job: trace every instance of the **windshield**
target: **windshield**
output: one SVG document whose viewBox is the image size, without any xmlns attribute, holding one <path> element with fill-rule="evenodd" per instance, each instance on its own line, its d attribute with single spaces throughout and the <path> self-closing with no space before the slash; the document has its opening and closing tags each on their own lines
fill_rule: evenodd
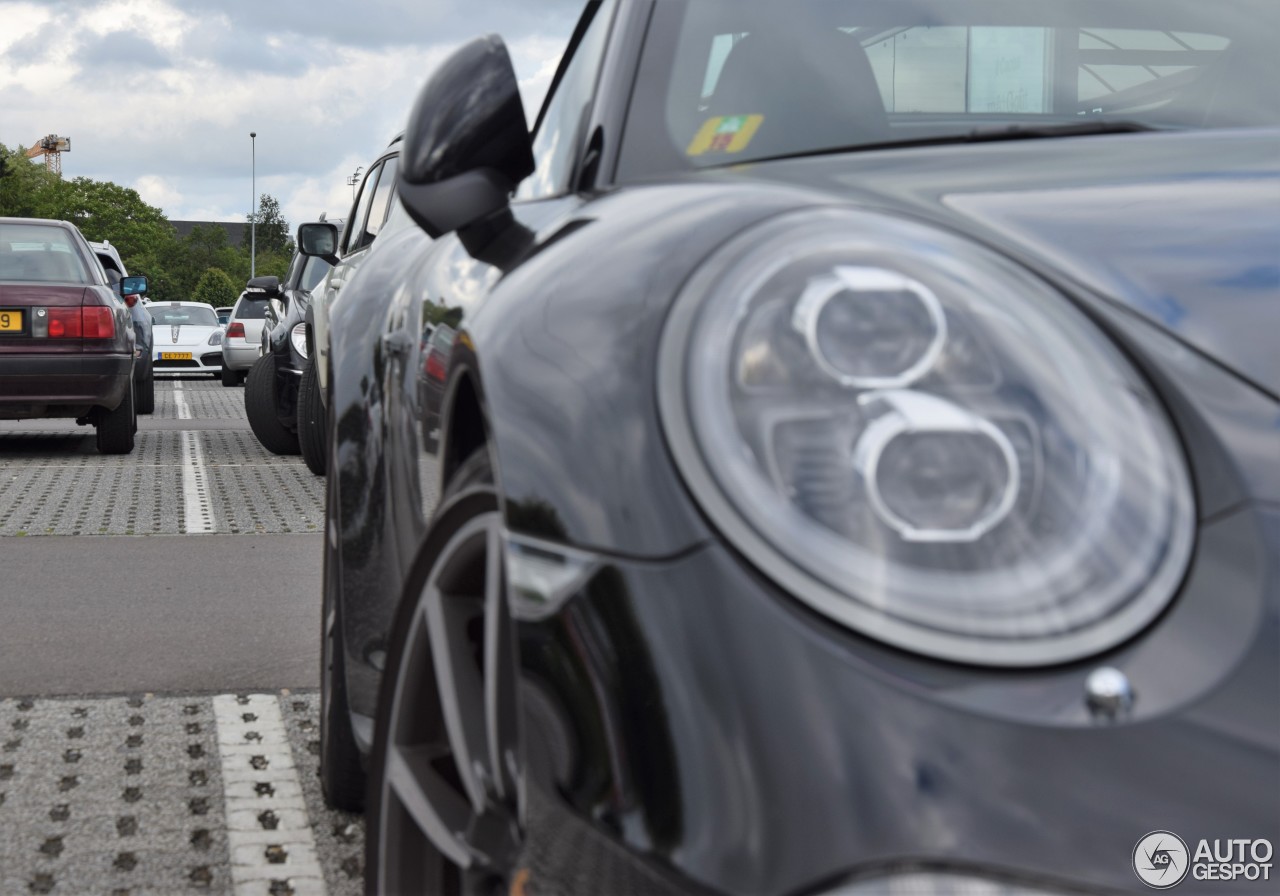
<svg viewBox="0 0 1280 896">
<path fill-rule="evenodd" d="M 91 283 L 87 267 L 75 250 L 70 234 L 61 227 L 33 224 L 0 223 L 0 281 L 19 282 L 56 282 L 78 284 Z"/>
<path fill-rule="evenodd" d="M 657 6 L 638 81 L 657 88 L 636 91 L 619 168 L 623 177 L 830 149 L 965 135 L 975 131 L 1126 122 L 1158 128 L 1270 127 L 1280 123 L 1279 67 L 1272 45 L 1280 20 L 1280 4 L 1270 0 L 1057 0 L 1053 2 L 992 0 L 833 0 L 781 4 L 757 0 L 674 0 Z"/>
<path fill-rule="evenodd" d="M 314 256 L 309 256 L 306 260 L 306 266 L 303 272 L 300 288 L 308 292 L 313 291 L 332 270 L 332 266 L 322 259 Z"/>
<path fill-rule="evenodd" d="M 242 298 L 236 307 L 232 316 L 235 320 L 261 320 L 265 319 L 268 306 L 268 299 Z"/>
<path fill-rule="evenodd" d="M 176 326 L 187 325 L 213 327 L 218 327 L 217 315 L 211 307 L 191 306 L 157 306 L 153 304 L 148 308 L 155 324 Z"/>
</svg>

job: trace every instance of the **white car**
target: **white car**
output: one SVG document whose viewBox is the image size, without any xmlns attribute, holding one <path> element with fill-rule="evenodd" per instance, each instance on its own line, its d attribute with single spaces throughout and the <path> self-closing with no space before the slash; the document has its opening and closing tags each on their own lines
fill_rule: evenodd
<svg viewBox="0 0 1280 896">
<path fill-rule="evenodd" d="M 242 383 L 251 367 L 263 355 L 263 332 L 269 303 L 280 296 L 279 278 L 271 275 L 251 279 L 235 304 L 227 324 L 222 345 L 223 366 L 221 374 L 222 384 L 229 387 Z"/>
<path fill-rule="evenodd" d="M 153 369 L 155 374 L 186 373 L 207 373 L 217 377 L 221 377 L 223 328 L 219 325 L 214 307 L 208 303 L 188 302 L 153 302 L 146 307 L 153 319 Z"/>
</svg>

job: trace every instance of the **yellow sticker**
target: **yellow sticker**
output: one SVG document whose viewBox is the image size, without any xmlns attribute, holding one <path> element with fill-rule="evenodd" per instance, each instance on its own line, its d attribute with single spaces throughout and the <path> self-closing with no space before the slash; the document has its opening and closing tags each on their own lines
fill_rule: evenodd
<svg viewBox="0 0 1280 896">
<path fill-rule="evenodd" d="M 710 152 L 738 153 L 746 149 L 764 120 L 764 116 L 756 114 L 715 117 L 707 121 L 698 132 L 686 151 L 688 156 L 697 156 Z"/>
</svg>

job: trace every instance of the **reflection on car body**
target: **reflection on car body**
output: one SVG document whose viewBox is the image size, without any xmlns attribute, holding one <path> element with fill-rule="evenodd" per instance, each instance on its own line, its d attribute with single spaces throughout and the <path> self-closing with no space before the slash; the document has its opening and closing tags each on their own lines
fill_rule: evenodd
<svg viewBox="0 0 1280 896">
<path fill-rule="evenodd" d="M 605 0 L 588 6 L 529 141 L 506 50 L 497 38 L 478 39 L 450 56 L 418 97 L 401 150 L 400 201 L 420 227 L 385 236 L 332 310 L 332 416 L 325 567 L 322 780 L 335 803 L 354 803 L 363 756 L 371 771 L 366 878 L 371 892 L 470 892 L 484 881 L 513 885 L 560 823 L 585 833 L 565 862 L 586 893 L 611 891 L 841 894 L 979 892 L 1086 893 L 1133 891 L 1132 846 L 1149 830 L 1280 839 L 1271 784 L 1280 779 L 1280 466 L 1275 464 L 1280 373 L 1274 362 L 1280 174 L 1275 4 L 1063 0 L 1054 4 Z M 435 359 L 423 329 L 448 315 L 457 338 Z M 1264 882 L 1196 880 L 1197 892 L 1268 892 Z"/>
</svg>

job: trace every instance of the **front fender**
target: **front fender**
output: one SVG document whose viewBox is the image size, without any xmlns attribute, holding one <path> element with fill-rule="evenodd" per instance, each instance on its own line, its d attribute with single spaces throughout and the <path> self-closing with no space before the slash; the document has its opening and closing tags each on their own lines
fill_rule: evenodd
<svg viewBox="0 0 1280 896">
<path fill-rule="evenodd" d="M 465 326 L 475 359 L 468 363 L 479 383 L 508 527 L 523 534 L 593 550 L 639 557 L 669 557 L 708 539 L 709 531 L 669 458 L 659 421 L 656 394 L 657 345 L 669 306 L 689 275 L 715 248 L 744 228 L 809 200 L 794 190 L 690 184 L 632 188 L 585 202 L 551 234 L 539 234 L 532 253 L 501 278 Z"/>
</svg>

